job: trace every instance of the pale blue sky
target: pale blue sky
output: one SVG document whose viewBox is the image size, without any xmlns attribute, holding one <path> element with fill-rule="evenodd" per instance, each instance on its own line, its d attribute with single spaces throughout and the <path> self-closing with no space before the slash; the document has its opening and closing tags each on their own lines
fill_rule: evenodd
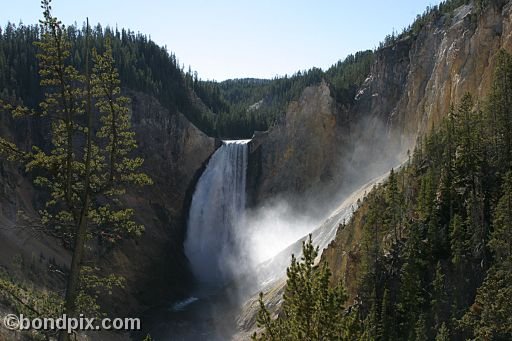
<svg viewBox="0 0 512 341">
<path fill-rule="evenodd" d="M 221 0 L 217 1 L 195 0 L 168 1 L 160 0 L 53 0 L 54 14 L 66 24 L 82 23 L 88 15 L 90 23 L 122 27 L 149 35 L 156 42 L 174 52 L 182 64 L 191 65 L 193 70 L 197 70 L 201 78 L 221 80 L 232 78 L 251 77 L 266 78 L 292 73 L 315 66 L 324 69 L 351 53 L 376 47 L 381 40 L 394 29 L 398 31 L 412 22 L 417 14 L 423 12 L 428 5 L 437 4 L 438 0 L 314 0 Z M 21 20 L 26 24 L 36 23 L 41 16 L 39 0 L 0 0 L 0 23 L 3 27 L 9 21 L 17 23 Z"/>
</svg>

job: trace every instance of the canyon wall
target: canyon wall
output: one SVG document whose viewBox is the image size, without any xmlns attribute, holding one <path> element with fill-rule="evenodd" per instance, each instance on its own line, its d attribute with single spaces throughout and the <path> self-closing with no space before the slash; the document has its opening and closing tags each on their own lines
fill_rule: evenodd
<svg viewBox="0 0 512 341">
<path fill-rule="evenodd" d="M 111 250 L 92 249 L 101 272 L 121 274 L 126 280 L 125 288 L 114 292 L 113 296 L 106 298 L 105 305 L 111 313 L 125 315 L 130 312 L 139 311 L 166 298 L 186 293 L 191 278 L 182 245 L 184 239 L 186 215 L 194 184 L 206 162 L 217 146 L 217 142 L 203 133 L 193 125 L 180 113 L 172 114 L 154 98 L 137 92 L 126 91 L 132 101 L 132 124 L 140 147 L 137 153 L 145 159 L 143 169 L 154 180 L 154 185 L 128 192 L 124 199 L 128 207 L 136 208 L 136 219 L 145 226 L 145 233 L 139 238 L 122 241 Z M 23 169 L 15 164 L 1 160 L 0 168 L 0 267 L 6 267 L 11 272 L 17 272 L 26 279 L 34 281 L 42 286 L 49 286 L 53 289 L 63 288 L 65 276 L 55 274 L 69 267 L 70 254 L 57 240 L 30 228 L 20 227 L 17 212 L 23 210 L 36 217 L 35 211 L 42 201 L 42 196 L 31 184 L 30 177 L 25 174 Z M 42 145 L 49 144 L 49 129 L 37 120 L 14 120 L 5 113 L 0 113 L 0 133 L 25 148 L 35 143 Z M 20 259 L 21 265 L 12 263 L 13 258 Z M 25 264 L 36 263 L 29 268 Z"/>
<path fill-rule="evenodd" d="M 257 134 L 252 144 L 248 183 L 259 183 L 258 188 L 250 188 L 250 202 L 255 205 L 275 196 L 295 196 L 316 198 L 319 191 L 329 198 L 337 191 L 347 192 L 385 170 L 399 164 L 414 147 L 417 138 L 438 124 L 447 113 L 451 104 L 457 102 L 466 91 L 472 93 L 477 101 L 481 100 L 489 90 L 494 66 L 494 56 L 501 48 L 512 52 L 512 4 L 508 1 L 503 7 L 490 5 L 478 16 L 472 5 L 461 6 L 451 14 L 441 15 L 428 21 L 416 36 L 406 36 L 390 45 L 377 50 L 370 74 L 359 90 L 353 104 L 347 107 L 337 104 L 329 87 L 325 82 L 305 89 L 299 99 L 290 103 L 283 118 L 265 134 Z"/>
<path fill-rule="evenodd" d="M 502 48 L 512 53 L 512 4 L 509 0 L 504 6 L 490 5 L 479 15 L 471 4 L 460 7 L 451 14 L 442 15 L 429 21 L 415 37 L 407 36 L 375 52 L 375 60 L 370 73 L 358 92 L 353 105 L 346 107 L 336 104 L 328 85 L 324 83 L 305 89 L 298 101 L 292 102 L 282 120 L 268 132 L 257 134 L 252 143 L 248 182 L 259 182 L 261 186 L 255 189 L 250 188 L 253 206 L 271 198 L 286 197 L 315 205 L 317 187 L 334 202 L 321 198 L 326 206 L 338 203 L 334 194 L 347 193 L 373 177 L 384 173 L 407 159 L 407 152 L 413 150 L 417 139 L 434 127 L 447 115 L 451 104 L 455 104 L 467 92 L 472 93 L 478 105 L 483 105 L 482 101 L 490 89 L 496 54 Z M 357 220 L 338 231 L 336 237 L 322 253 L 322 261 L 327 261 L 333 274 L 332 283 L 343 280 L 351 298 L 355 298 L 360 264 L 361 224 Z M 247 302 L 239 317 L 240 337 L 244 338 L 254 332 L 257 309 L 256 296 Z M 284 283 L 280 281 L 266 291 L 265 299 L 276 312 Z"/>
</svg>

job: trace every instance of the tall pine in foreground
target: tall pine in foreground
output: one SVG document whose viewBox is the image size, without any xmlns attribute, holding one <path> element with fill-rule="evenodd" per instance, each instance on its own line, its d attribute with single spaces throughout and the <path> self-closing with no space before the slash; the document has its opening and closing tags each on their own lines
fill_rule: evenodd
<svg viewBox="0 0 512 341">
<path fill-rule="evenodd" d="M 108 42 L 104 54 L 94 53 L 94 65 L 92 69 L 88 39 L 89 30 L 87 25 L 85 65 L 85 75 L 69 64 L 71 46 L 65 26 L 52 16 L 50 0 L 42 0 L 44 18 L 41 22 L 42 40 L 38 42 L 41 84 L 46 90 L 43 101 L 39 105 L 41 111 L 33 111 L 21 106 L 4 105 L 4 109 L 11 111 L 14 117 L 30 119 L 32 115 L 47 120 L 51 128 L 51 148 L 45 149 L 41 146 L 32 146 L 31 150 L 21 150 L 11 142 L 0 137 L 0 155 L 12 160 L 19 160 L 34 177 L 34 183 L 45 191 L 47 199 L 44 206 L 39 212 L 39 217 L 31 217 L 47 232 L 60 238 L 72 253 L 72 258 L 64 301 L 64 313 L 71 316 L 81 313 L 92 315 L 98 314 L 100 308 L 96 300 L 98 293 L 103 289 L 111 290 L 114 285 L 122 285 L 122 279 L 114 275 L 102 276 L 97 269 L 83 265 L 88 258 L 85 245 L 94 236 L 106 243 L 112 243 L 129 235 L 140 235 L 144 227 L 134 222 L 134 210 L 124 207 L 120 199 L 127 187 L 151 184 L 151 179 L 139 170 L 143 162 L 141 158 L 131 156 L 137 146 L 130 125 L 128 100 L 120 94 L 119 76 L 115 68 L 111 49 Z M 61 339 L 68 339 L 68 334 L 62 334 Z"/>
</svg>

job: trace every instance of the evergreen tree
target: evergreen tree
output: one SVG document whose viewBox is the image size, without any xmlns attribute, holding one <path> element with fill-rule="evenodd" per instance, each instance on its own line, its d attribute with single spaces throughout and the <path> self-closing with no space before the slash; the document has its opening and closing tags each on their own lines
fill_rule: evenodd
<svg viewBox="0 0 512 341">
<path fill-rule="evenodd" d="M 364 321 L 363 320 L 364 331 L 362 335 L 362 340 L 375 340 L 380 339 L 382 333 L 381 331 L 381 327 L 379 319 L 378 298 L 377 300 L 375 289 L 371 296 L 372 302 L 370 310 Z"/>
<path fill-rule="evenodd" d="M 494 71 L 494 75 L 491 93 L 489 94 L 488 109 L 490 117 L 490 132 L 493 139 L 492 142 L 494 146 L 494 154 L 491 156 L 496 163 L 499 170 L 503 170 L 510 166 L 512 161 L 512 67 L 512 56 L 501 49 L 496 56 L 496 67 Z"/>
<path fill-rule="evenodd" d="M 119 94 L 119 80 L 109 48 L 104 56 L 96 56 L 93 77 L 89 65 L 89 30 L 87 25 L 85 47 L 85 76 L 69 63 L 71 46 L 65 26 L 52 16 L 50 0 L 42 0 L 44 18 L 41 22 L 42 40 L 38 44 L 39 52 L 41 85 L 47 89 L 40 104 L 41 112 L 37 112 L 21 106 L 15 107 L 7 105 L 15 117 L 37 116 L 47 120 L 52 128 L 51 148 L 47 151 L 39 146 L 33 146 L 30 151 L 22 151 L 6 139 L 0 138 L 0 153 L 5 157 L 21 161 L 29 172 L 35 174 L 34 183 L 46 190 L 47 198 L 44 208 L 39 212 L 42 225 L 50 232 L 60 237 L 73 253 L 67 284 L 64 311 L 68 316 L 73 316 L 79 310 L 88 312 L 97 305 L 94 300 L 96 293 L 91 297 L 88 292 L 97 293 L 102 286 L 111 291 L 113 284 L 121 285 L 122 281 L 116 276 L 107 276 L 103 279 L 83 264 L 86 259 L 86 241 L 92 235 L 106 239 L 114 233 L 117 239 L 128 234 L 136 235 L 141 233 L 143 227 L 133 221 L 133 210 L 122 207 L 119 200 L 127 184 L 143 185 L 152 183 L 148 176 L 137 171 L 142 164 L 142 159 L 128 156 L 136 147 L 133 133 L 129 128 L 127 102 Z M 92 102 L 97 106 L 101 119 L 97 121 Z M 60 338 L 67 339 L 68 335 L 63 333 Z"/>
<path fill-rule="evenodd" d="M 422 234 L 420 226 L 410 226 L 409 236 L 406 244 L 406 248 L 404 256 L 405 260 L 400 273 L 400 289 L 398 307 L 398 311 L 401 317 L 402 324 L 400 327 L 400 335 L 406 335 L 414 330 L 415 324 L 421 314 L 422 309 L 425 302 L 423 295 L 423 276 L 425 264 L 423 252 L 424 248 L 422 244 Z"/>
<path fill-rule="evenodd" d="M 511 302 L 512 292 L 512 262 L 507 260 L 491 268 L 482 286 L 478 289 L 476 297 L 468 312 L 464 316 L 461 321 L 463 325 L 470 331 L 477 340 L 508 340 L 512 339 L 512 300 Z"/>
<path fill-rule="evenodd" d="M 450 341 L 450 334 L 445 322 L 443 322 L 438 330 L 437 334 L 436 335 L 435 341 Z"/>
<path fill-rule="evenodd" d="M 397 327 L 395 323 L 393 315 L 394 315 L 394 310 L 392 306 L 392 302 L 390 296 L 390 291 L 386 288 L 384 291 L 382 302 L 381 316 L 381 320 L 380 324 L 381 328 L 380 339 L 384 341 L 389 340 L 391 341 L 396 339 L 395 331 Z"/>
<path fill-rule="evenodd" d="M 401 226 L 399 226 L 401 215 L 401 201 L 400 203 L 401 194 L 398 188 L 398 183 L 394 169 L 391 169 L 388 181 L 387 200 L 388 209 L 389 215 L 389 223 L 393 229 L 395 242 L 400 239 L 400 234 Z"/>
<path fill-rule="evenodd" d="M 451 222 L 450 231 L 451 250 L 452 258 L 452 262 L 457 268 L 461 268 L 464 263 L 466 259 L 466 252 L 468 245 L 465 228 L 461 218 L 458 214 L 455 214 Z"/>
<path fill-rule="evenodd" d="M 511 259 L 512 255 L 512 171 L 506 174 L 504 178 L 503 189 L 503 194 L 498 203 L 494 213 L 494 230 L 491 235 L 491 239 L 489 241 L 489 246 L 493 252 L 496 258 L 496 261 L 501 262 L 508 259 Z"/>
<path fill-rule="evenodd" d="M 432 311 L 434 319 L 434 329 L 439 329 L 442 323 L 446 320 L 449 315 L 448 296 L 446 291 L 446 287 L 445 276 L 440 262 L 437 262 L 436 269 L 434 279 L 432 285 L 432 298 L 431 303 L 432 307 Z"/>
<path fill-rule="evenodd" d="M 282 315 L 274 320 L 264 304 L 264 295 L 260 293 L 260 310 L 258 316 L 258 325 L 264 329 L 263 333 L 253 335 L 253 339 L 258 340 L 329 340 L 338 339 L 345 333 L 343 321 L 344 312 L 343 305 L 347 298 L 341 282 L 334 288 L 329 288 L 329 279 L 331 275 L 326 263 L 320 267 L 314 265 L 318 252 L 318 247 L 314 248 L 310 234 L 308 241 L 303 242 L 303 254 L 299 262 L 293 255 L 290 266 L 287 271 L 288 278 L 283 299 Z"/>
<path fill-rule="evenodd" d="M 428 335 L 426 322 L 425 317 L 422 313 L 417 321 L 415 326 L 414 333 L 414 340 L 417 341 L 427 341 L 429 340 Z"/>
</svg>

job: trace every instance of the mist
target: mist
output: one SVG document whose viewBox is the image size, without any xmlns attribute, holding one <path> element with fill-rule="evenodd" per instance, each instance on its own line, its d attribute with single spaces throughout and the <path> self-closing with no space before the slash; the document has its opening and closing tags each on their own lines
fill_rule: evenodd
<svg viewBox="0 0 512 341">
<path fill-rule="evenodd" d="M 301 243 L 311 232 L 313 236 L 313 243 L 320 248 L 320 255 L 334 237 L 340 224 L 349 220 L 352 214 L 357 208 L 357 201 L 365 196 L 378 183 L 385 181 L 391 169 L 400 167 L 407 159 L 408 151 L 413 147 L 408 136 L 395 134 L 389 124 L 377 119 L 362 119 L 354 124 L 352 131 L 358 132 L 345 138 L 345 144 L 332 157 L 330 173 L 333 174 L 328 180 L 308 189 L 303 193 L 283 193 L 265 200 L 259 204 L 246 210 L 243 226 L 236 228 L 242 240 L 244 255 L 236 260 L 225 260 L 232 267 L 254 272 L 260 287 L 252 289 L 256 291 L 261 290 L 262 285 L 286 276 L 286 268 L 289 264 L 292 253 L 298 256 L 301 252 Z"/>
<path fill-rule="evenodd" d="M 192 201 L 185 250 L 197 280 L 194 296 L 183 301 L 195 305 L 201 314 L 207 313 L 213 324 L 207 326 L 221 339 L 236 330 L 231 318 L 238 318 L 240 311 L 252 311 L 243 315 L 248 316 L 255 313 L 254 306 L 247 307 L 248 302 L 254 302 L 260 291 L 273 291 L 284 283 L 292 254 L 299 258 L 302 250 L 302 242 L 311 233 L 314 245 L 319 247 L 319 259 L 322 252 L 335 237 L 340 226 L 349 220 L 356 209 L 358 200 L 363 198 L 376 184 L 385 181 L 391 169 L 399 167 L 407 158 L 407 152 L 413 146 L 402 141 L 411 141 L 408 137 L 393 133 L 390 124 L 375 118 L 352 122 L 351 134 L 337 136 L 336 146 L 327 164 L 318 165 L 327 176 L 320 181 L 311 180 L 314 185 L 299 193 L 291 189 L 287 192 L 275 193 L 258 201 L 252 201 L 250 207 L 246 205 L 247 184 L 245 176 L 251 155 L 248 151 L 248 141 L 240 141 L 238 145 L 227 142 L 213 155 L 198 183 Z M 273 138 L 262 143 L 291 143 Z M 219 317 L 231 316 L 229 321 Z"/>
<path fill-rule="evenodd" d="M 248 211 L 246 217 L 245 229 L 248 231 L 247 244 L 250 249 L 250 258 L 252 265 L 257 265 L 272 258 L 287 247 L 309 233 L 320 224 L 321 219 L 314 214 L 307 212 L 297 212 L 287 200 L 283 199 L 274 199 L 262 206 Z"/>
</svg>

